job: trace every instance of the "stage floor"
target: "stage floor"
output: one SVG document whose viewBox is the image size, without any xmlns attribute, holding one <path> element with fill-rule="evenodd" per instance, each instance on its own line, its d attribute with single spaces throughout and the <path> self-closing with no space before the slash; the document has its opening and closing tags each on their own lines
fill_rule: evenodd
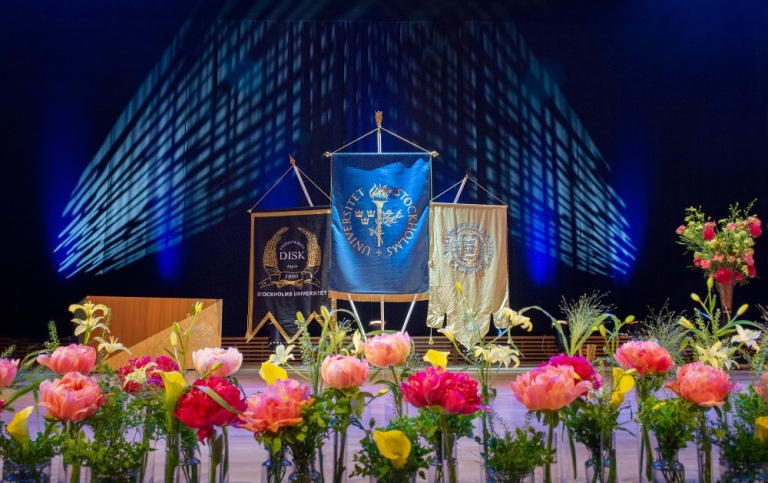
<svg viewBox="0 0 768 483">
<path fill-rule="evenodd" d="M 260 479 L 261 465 L 266 459 L 266 451 L 253 439 L 253 434 L 243 430 L 232 428 L 230 432 L 231 483 L 258 483 Z M 498 416 L 510 429 L 525 422 L 527 409 L 512 396 L 509 382 L 526 369 L 500 370 L 493 385 L 497 390 L 497 396 L 492 408 Z M 636 426 L 632 421 L 629 409 L 622 409 L 621 421 L 627 421 L 626 427 L 631 433 L 618 431 L 617 457 L 620 482 L 638 481 Z M 481 483 L 482 463 L 479 445 L 471 438 L 459 439 L 459 483 Z M 265 385 L 258 375 L 258 366 L 248 366 L 243 368 L 235 375 L 249 397 Z M 698 475 L 694 445 L 681 451 L 681 460 L 685 467 L 687 480 L 695 480 Z M 362 420 L 367 423 L 372 416 L 378 420 L 384 418 L 387 395 L 369 404 Z M 161 440 L 155 455 L 155 481 L 162 481 L 164 462 L 163 444 Z M 357 452 L 360 448 L 359 441 L 363 435 L 361 430 L 353 427 L 349 431 L 349 452 Z M 577 444 L 578 475 L 575 481 L 584 481 L 583 464 L 587 457 L 586 449 Z M 201 446 L 201 459 L 203 466 L 202 482 L 207 481 L 208 467 L 208 447 Z M 734 377 L 744 388 L 749 384 L 750 372 L 736 372 Z M 14 404 L 15 409 L 20 409 L 31 403 L 31 399 L 26 396 Z M 624 406 L 636 407 L 633 390 L 627 396 Z M 368 482 L 368 478 L 348 478 L 349 483 Z M 38 421 L 30 421 L 30 434 L 36 433 Z M 363 388 L 373 393 L 382 388 L 371 385 Z M 2 413 L 3 420 L 8 422 L 13 415 L 7 411 Z M 55 474 L 59 465 L 54 461 L 53 470 Z M 479 419 L 477 421 L 475 434 L 479 434 Z M 534 426 L 542 426 L 533 419 Z M 462 367 L 451 368 L 459 371 Z M 411 407 L 411 415 L 416 413 Z M 351 457 L 348 464 L 352 467 Z"/>
</svg>

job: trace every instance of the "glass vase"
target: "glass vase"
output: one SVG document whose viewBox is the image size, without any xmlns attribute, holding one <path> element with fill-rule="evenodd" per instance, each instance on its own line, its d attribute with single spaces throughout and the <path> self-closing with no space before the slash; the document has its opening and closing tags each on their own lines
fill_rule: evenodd
<svg viewBox="0 0 768 483">
<path fill-rule="evenodd" d="M 261 483 L 283 483 L 287 481 L 291 464 L 287 459 L 285 450 L 284 448 L 277 452 L 269 454 L 269 459 L 262 464 L 261 475 Z"/>
<path fill-rule="evenodd" d="M 713 483 L 717 480 L 714 471 L 714 461 L 712 447 L 713 446 L 708 429 L 705 424 L 702 429 L 697 432 L 696 437 L 698 479 L 699 483 Z"/>
<path fill-rule="evenodd" d="M 86 467 L 85 470 L 85 481 L 89 483 L 140 483 L 139 477 L 141 473 L 139 468 L 113 472 L 104 472 L 94 471 L 93 469 Z"/>
<path fill-rule="evenodd" d="M 229 483 L 229 450 L 228 431 L 226 426 L 222 426 L 220 434 L 212 436 L 209 440 L 209 483 Z"/>
<path fill-rule="evenodd" d="M 49 483 L 51 480 L 51 461 L 36 465 L 17 464 L 9 460 L 3 460 L 2 475 L 2 480 L 4 483 L 8 482 L 19 483 Z"/>
<path fill-rule="evenodd" d="M 638 421 L 636 434 L 637 436 L 638 465 L 638 483 L 649 483 L 653 478 L 653 458 L 652 449 L 655 445 L 654 439 L 653 435 L 647 427 Z"/>
<path fill-rule="evenodd" d="M 492 469 L 487 469 L 487 483 L 535 483 L 535 477 L 533 471 L 526 472 L 496 471 Z"/>
<path fill-rule="evenodd" d="M 174 483 L 200 483 L 201 477 L 201 461 L 197 458 L 196 453 L 183 457 L 174 470 Z"/>
<path fill-rule="evenodd" d="M 155 456 L 155 452 L 150 449 L 144 454 L 141 467 L 139 471 L 139 483 L 154 483 Z"/>
<path fill-rule="evenodd" d="M 608 459 L 604 457 L 600 451 L 591 452 L 591 456 L 585 463 L 585 471 L 586 483 L 608 483 L 610 478 L 610 463 Z"/>
<path fill-rule="evenodd" d="M 379 478 L 375 476 L 370 476 L 369 483 L 416 483 L 418 474 L 415 472 L 411 474 L 404 474 L 396 470 L 389 472 L 385 477 Z"/>
<path fill-rule="evenodd" d="M 685 483 L 685 475 L 684 466 L 678 461 L 677 453 L 671 454 L 664 454 L 658 451 L 657 459 L 652 463 L 653 473 L 653 483 Z"/>
<path fill-rule="evenodd" d="M 347 463 L 348 455 L 347 448 L 349 424 L 340 431 L 333 432 L 331 436 L 333 453 L 333 457 L 330 468 L 330 478 L 328 478 L 328 471 L 324 472 L 326 476 L 325 480 L 329 483 L 347 483 Z"/>
<path fill-rule="evenodd" d="M 450 434 L 446 435 L 441 432 L 437 432 L 440 438 L 441 444 L 437 445 L 434 456 L 429 464 L 428 479 L 428 483 L 458 483 L 458 461 L 457 452 L 456 435 Z"/>
<path fill-rule="evenodd" d="M 314 457 L 308 458 L 294 458 L 292 467 L 293 471 L 289 477 L 289 482 L 300 483 L 314 483 L 322 481 L 320 473 L 315 470 Z"/>
<path fill-rule="evenodd" d="M 748 462 L 730 462 L 722 473 L 720 480 L 721 483 L 750 483 L 765 482 L 765 476 L 763 472 L 763 464 L 758 462 Z"/>
</svg>

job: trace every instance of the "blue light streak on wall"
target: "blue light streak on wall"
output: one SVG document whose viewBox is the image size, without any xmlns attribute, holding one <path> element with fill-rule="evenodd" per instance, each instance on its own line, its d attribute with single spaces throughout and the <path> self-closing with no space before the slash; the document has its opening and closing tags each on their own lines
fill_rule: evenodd
<svg viewBox="0 0 768 483">
<path fill-rule="evenodd" d="M 527 250 L 533 279 L 543 284 L 551 279 L 557 261 L 589 273 L 609 275 L 626 272 L 634 260 L 635 249 L 628 237 L 623 202 L 608 184 L 609 167 L 561 94 L 511 24 L 469 23 L 450 29 L 429 23 L 317 22 L 218 22 L 187 27 L 180 33 L 127 108 L 80 179 L 63 214 L 68 226 L 60 233 L 61 272 L 71 276 L 80 272 L 105 273 L 177 244 L 232 217 L 241 216 L 286 169 L 287 154 L 293 153 L 317 172 L 327 171 L 327 161 L 321 153 L 341 146 L 373 128 L 373 110 L 384 110 L 385 126 L 442 154 L 435 162 L 434 185 L 450 186 L 470 166 L 479 182 L 510 206 L 510 234 Z"/>
</svg>

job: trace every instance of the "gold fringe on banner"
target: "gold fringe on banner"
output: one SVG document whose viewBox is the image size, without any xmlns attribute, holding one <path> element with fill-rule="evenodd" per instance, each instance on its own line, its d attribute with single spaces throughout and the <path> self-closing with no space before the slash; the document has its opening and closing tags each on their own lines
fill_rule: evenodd
<svg viewBox="0 0 768 483">
<path fill-rule="evenodd" d="M 341 300 L 348 300 L 350 299 L 356 302 L 408 302 L 428 300 L 430 296 L 428 292 L 413 294 L 379 294 L 357 293 L 352 293 L 330 290 L 328 292 L 330 298 Z"/>
</svg>

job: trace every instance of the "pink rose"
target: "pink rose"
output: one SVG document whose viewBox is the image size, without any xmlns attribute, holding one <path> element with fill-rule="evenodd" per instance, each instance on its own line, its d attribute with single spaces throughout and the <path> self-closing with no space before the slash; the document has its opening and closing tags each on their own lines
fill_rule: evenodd
<svg viewBox="0 0 768 483">
<path fill-rule="evenodd" d="M 97 356 L 97 352 L 94 347 L 78 344 L 71 344 L 67 346 L 61 346 L 55 349 L 51 355 L 41 355 L 37 357 L 37 362 L 47 367 L 57 374 L 62 375 L 71 372 L 79 372 L 83 374 L 88 374 L 94 369 Z"/>
<path fill-rule="evenodd" d="M 640 376 L 667 374 L 674 367 L 674 363 L 669 352 L 654 341 L 630 341 L 620 346 L 616 351 L 615 358 L 621 367 L 626 370 L 635 369 Z"/>
<path fill-rule="evenodd" d="M 198 373 L 207 377 L 226 377 L 232 375 L 240 369 L 243 361 L 243 356 L 237 348 L 231 347 L 226 350 L 222 348 L 203 348 L 192 353 L 193 365 Z M 221 364 L 217 369 L 212 370 L 216 364 Z"/>
<path fill-rule="evenodd" d="M 323 379 L 328 386 L 337 389 L 346 389 L 360 386 L 367 380 L 369 373 L 368 361 L 362 361 L 353 356 L 334 355 L 326 357 L 322 363 L 320 371 Z"/>
<path fill-rule="evenodd" d="M 694 362 L 678 367 L 675 380 L 668 382 L 665 387 L 684 399 L 703 407 L 718 406 L 724 404 L 723 399 L 734 386 L 730 381 L 727 372 L 699 362 Z"/>
<path fill-rule="evenodd" d="M 382 368 L 403 365 L 411 351 L 411 340 L 407 333 L 399 332 L 394 333 L 384 333 L 368 338 L 363 345 L 363 350 L 367 361 L 375 367 Z"/>
<path fill-rule="evenodd" d="M 283 427 L 289 427 L 299 425 L 303 420 L 301 414 L 303 406 L 312 404 L 314 400 L 310 398 L 311 388 L 308 384 L 291 379 L 286 380 L 278 379 L 274 385 L 267 386 L 262 393 L 258 393 L 247 399 L 247 409 L 238 417 L 242 421 L 240 428 L 253 432 L 257 436 L 267 432 L 276 433 Z"/>
<path fill-rule="evenodd" d="M 733 282 L 734 276 L 733 272 L 729 269 L 725 268 L 719 268 L 715 274 L 715 278 L 718 283 L 724 284 L 728 284 Z"/>
<path fill-rule="evenodd" d="M 708 221 L 703 224 L 703 227 L 706 229 L 714 229 L 716 225 L 716 223 L 712 221 Z"/>
<path fill-rule="evenodd" d="M 750 265 L 754 265 L 754 260 L 753 255 L 745 251 L 742 255 L 742 259 L 748 266 Z"/>
<path fill-rule="evenodd" d="M 708 228 L 703 231 L 703 239 L 706 241 L 712 241 L 715 237 L 715 233 L 713 229 L 709 228 Z"/>
<path fill-rule="evenodd" d="M 583 380 L 578 382 L 574 368 L 568 365 L 555 366 L 548 365 L 536 368 L 526 373 L 519 375 L 514 381 L 510 382 L 510 386 L 516 399 L 524 404 L 529 411 L 546 410 L 558 410 L 572 403 L 580 396 L 587 393 L 592 385 L 589 381 Z"/>
<path fill-rule="evenodd" d="M 418 371 L 407 379 L 400 387 L 405 401 L 417 408 L 439 407 L 449 414 L 460 414 L 469 415 L 481 410 L 489 409 L 482 404 L 482 400 L 478 393 L 478 382 L 464 372 L 455 373 L 446 371 L 441 367 L 427 367 L 422 371 Z"/>
<path fill-rule="evenodd" d="M 12 359 L 2 358 L 0 361 L 0 387 L 5 387 L 10 386 L 13 382 L 15 378 L 18 371 L 19 359 Z"/>
<path fill-rule="evenodd" d="M 723 255 L 719 253 L 715 253 L 712 257 L 712 260 L 716 262 L 722 262 L 724 259 Z"/>
<path fill-rule="evenodd" d="M 701 259 L 699 264 L 702 269 L 709 269 L 711 266 L 711 261 L 706 259 Z"/>
<path fill-rule="evenodd" d="M 43 381 L 39 386 L 40 396 L 40 406 L 46 408 L 49 416 L 60 421 L 82 421 L 93 415 L 106 401 L 101 388 L 95 379 L 84 375 L 78 372 L 69 372 L 60 379 L 48 380 Z"/>
<path fill-rule="evenodd" d="M 684 225 L 680 225 L 676 230 L 676 234 L 680 235 L 683 234 L 686 228 L 686 226 Z"/>
</svg>

